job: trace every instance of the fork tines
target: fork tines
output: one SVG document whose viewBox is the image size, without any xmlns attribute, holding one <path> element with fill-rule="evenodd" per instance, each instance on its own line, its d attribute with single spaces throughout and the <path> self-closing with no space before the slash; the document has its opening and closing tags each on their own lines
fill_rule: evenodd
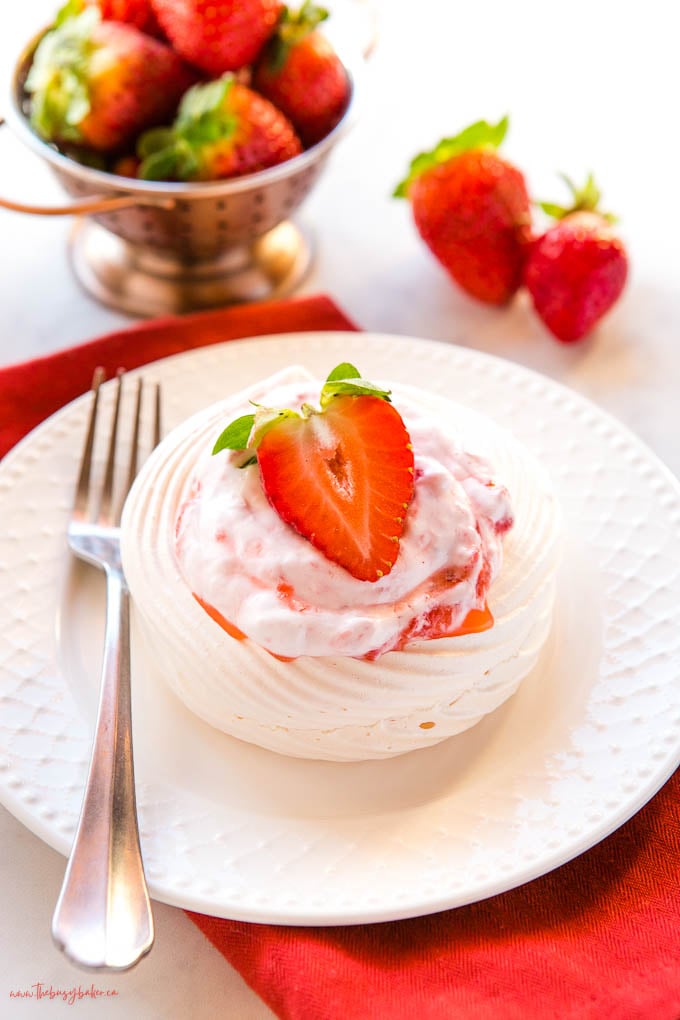
<svg viewBox="0 0 680 1020">
<path fill-rule="evenodd" d="M 130 438 L 125 479 L 118 501 L 114 501 L 117 461 L 118 436 L 124 387 L 123 383 L 124 369 L 118 369 L 115 380 L 114 404 L 109 429 L 106 459 L 97 518 L 99 525 L 106 527 L 118 526 L 123 504 L 137 472 L 138 466 L 144 383 L 141 376 L 137 378 L 134 413 L 132 419 L 132 434 Z M 76 488 L 73 515 L 85 520 L 88 516 L 88 507 L 91 489 L 91 478 L 100 401 L 100 388 L 106 378 L 105 370 L 100 366 L 95 369 L 91 386 L 93 398 Z M 153 409 L 151 449 L 159 443 L 161 433 L 160 406 L 160 386 L 156 382 L 153 386 Z"/>
</svg>

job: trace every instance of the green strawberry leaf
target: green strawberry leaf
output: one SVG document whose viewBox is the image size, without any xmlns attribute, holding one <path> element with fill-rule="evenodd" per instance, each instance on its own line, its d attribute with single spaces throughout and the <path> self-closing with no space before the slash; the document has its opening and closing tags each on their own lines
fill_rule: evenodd
<svg viewBox="0 0 680 1020">
<path fill-rule="evenodd" d="M 409 188 L 413 181 L 423 173 L 436 166 L 445 163 L 464 152 L 481 148 L 497 149 L 503 141 L 509 127 L 509 118 L 506 114 L 497 124 L 493 125 L 483 120 L 473 123 L 455 136 L 442 139 L 433 150 L 418 154 L 411 162 L 407 176 L 394 188 L 393 197 L 407 197 Z"/>
<path fill-rule="evenodd" d="M 77 129 L 81 121 L 89 114 L 91 107 L 88 85 L 75 71 L 65 70 L 62 76 L 62 87 L 70 99 L 64 113 L 66 125 Z"/>
<path fill-rule="evenodd" d="M 138 170 L 138 179 L 149 181 L 167 181 L 175 179 L 178 162 L 177 153 L 174 146 L 170 146 L 164 149 L 152 153 L 142 160 Z"/>
<path fill-rule="evenodd" d="M 31 97 L 30 123 L 39 135 L 49 141 L 82 141 L 79 125 L 90 112 L 89 77 L 90 60 L 97 47 L 92 38 L 92 31 L 101 19 L 97 8 L 89 7 L 79 15 L 67 17 L 56 27 L 44 35 L 36 49 L 25 84 L 26 91 Z"/>
<path fill-rule="evenodd" d="M 240 417 L 230 423 L 220 435 L 214 445 L 212 452 L 213 456 L 224 449 L 239 450 L 244 450 L 248 448 L 248 441 L 254 425 L 255 415 L 251 413 Z"/>
<path fill-rule="evenodd" d="M 136 151 L 139 158 L 143 160 L 150 156 L 160 152 L 169 147 L 174 143 L 175 137 L 173 130 L 167 127 L 156 127 L 148 130 L 141 135 L 137 142 Z"/>
<path fill-rule="evenodd" d="M 556 219 L 562 219 L 571 211 L 568 207 L 559 205 L 555 203 L 540 201 L 536 203 L 549 217 Z"/>
<path fill-rule="evenodd" d="M 286 419 L 296 418 L 300 419 L 301 415 L 291 409 L 277 409 L 256 405 L 256 413 L 246 414 L 232 421 L 220 435 L 213 446 L 212 456 L 225 449 L 236 450 L 248 450 L 255 451 L 266 433 L 273 427 Z M 251 459 L 244 462 L 238 466 L 244 467 L 255 461 Z"/>
<path fill-rule="evenodd" d="M 359 370 L 350 363 L 341 363 L 332 370 L 329 374 L 320 394 L 320 402 L 322 409 L 336 396 L 350 396 L 367 395 L 376 396 L 390 403 L 390 391 L 361 378 Z"/>
<path fill-rule="evenodd" d="M 58 27 L 65 21 L 71 18 L 77 17 L 84 9 L 84 0 L 67 0 L 58 11 L 54 23 L 54 27 Z"/>
<path fill-rule="evenodd" d="M 176 177 L 180 180 L 184 181 L 193 178 L 200 165 L 199 155 L 194 147 L 183 139 L 179 139 L 176 144 Z"/>
<path fill-rule="evenodd" d="M 355 366 L 350 363 L 341 363 L 332 370 L 327 377 L 326 382 L 331 382 L 337 380 L 344 380 L 356 378 L 360 378 L 360 372 Z"/>
<path fill-rule="evenodd" d="M 330 401 L 336 397 L 345 396 L 374 396 L 390 402 L 390 391 L 368 381 L 360 379 L 337 380 L 324 384 L 321 392 L 320 403 L 322 408 L 326 407 Z"/>
<path fill-rule="evenodd" d="M 236 119 L 227 109 L 225 103 L 235 80 L 233 74 L 226 74 L 221 78 L 206 84 L 198 84 L 189 89 L 183 96 L 173 128 L 176 134 L 182 137 L 191 145 L 198 146 L 227 138 L 233 133 L 237 125 Z"/>
<path fill-rule="evenodd" d="M 186 181 L 194 178 L 204 158 L 204 148 L 229 139 L 237 128 L 238 122 L 235 115 L 229 111 L 227 98 L 235 79 L 230 73 L 209 83 L 195 85 L 186 92 L 181 101 L 176 119 L 171 127 L 152 128 L 141 136 L 137 145 L 137 153 L 142 161 L 139 172 L 141 178 L 147 180 L 173 180 Z"/>
<path fill-rule="evenodd" d="M 145 180 L 177 180 L 182 181 L 190 179 L 199 167 L 199 161 L 196 150 L 182 138 L 175 136 L 171 129 L 159 128 L 145 133 L 139 139 L 137 153 L 142 161 L 138 171 L 139 178 Z"/>
</svg>

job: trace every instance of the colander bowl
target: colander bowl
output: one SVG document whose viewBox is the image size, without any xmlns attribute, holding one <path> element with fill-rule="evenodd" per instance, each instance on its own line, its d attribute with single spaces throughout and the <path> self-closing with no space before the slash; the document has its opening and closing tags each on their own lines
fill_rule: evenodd
<svg viewBox="0 0 680 1020">
<path fill-rule="evenodd" d="M 350 84 L 350 100 L 342 120 L 325 138 L 298 156 L 272 168 L 239 178 L 191 184 L 139 181 L 82 165 L 39 137 L 30 126 L 25 82 L 41 32 L 28 45 L 14 66 L 4 120 L 18 139 L 46 162 L 74 203 L 56 207 L 29 205 L 0 198 L 0 206 L 19 212 L 41 215 L 73 215 L 77 217 L 70 239 L 70 256 L 75 275 L 87 291 L 103 303 L 135 315 L 157 315 L 280 296 L 296 288 L 311 264 L 311 238 L 289 219 L 307 195 L 324 168 L 333 149 L 355 120 L 357 109 L 358 63 L 343 59 Z"/>
</svg>

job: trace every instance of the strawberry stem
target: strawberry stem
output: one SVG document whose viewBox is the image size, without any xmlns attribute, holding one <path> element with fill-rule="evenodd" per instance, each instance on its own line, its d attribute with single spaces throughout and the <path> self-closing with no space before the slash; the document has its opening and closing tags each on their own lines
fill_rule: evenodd
<svg viewBox="0 0 680 1020">
<path fill-rule="evenodd" d="M 563 173 L 558 174 L 571 192 L 571 203 L 567 205 L 562 205 L 551 202 L 540 202 L 536 203 L 547 215 L 556 220 L 560 220 L 576 212 L 584 211 L 597 213 L 610 223 L 616 222 L 616 218 L 613 214 L 603 212 L 598 208 L 601 197 L 601 192 L 595 181 L 592 171 L 587 177 L 585 182 L 581 187 L 577 186 L 569 176 Z"/>
<path fill-rule="evenodd" d="M 277 31 L 270 41 L 267 52 L 267 56 L 270 69 L 275 72 L 280 71 L 287 61 L 290 51 L 303 39 L 317 28 L 319 24 L 329 17 L 328 10 L 316 4 L 311 0 L 306 0 L 296 12 L 284 6 L 278 25 Z"/>
<path fill-rule="evenodd" d="M 142 161 L 138 172 L 141 179 L 150 180 L 162 180 L 166 179 L 185 180 L 192 178 L 200 166 L 204 147 L 226 140 L 234 134 L 238 125 L 236 117 L 229 110 L 229 93 L 235 82 L 234 76 L 228 73 L 216 80 L 208 83 L 194 85 L 183 95 L 174 124 L 169 128 L 153 128 L 143 134 L 138 141 L 137 154 Z"/>
<path fill-rule="evenodd" d="M 351 363 L 342 363 L 332 370 L 322 388 L 320 396 L 320 408 L 306 402 L 302 404 L 299 412 L 289 408 L 280 409 L 257 405 L 255 413 L 241 416 L 230 423 L 223 431 L 217 439 L 212 450 L 213 456 L 225 449 L 238 450 L 248 449 L 255 451 L 268 431 L 283 420 L 293 418 L 306 418 L 323 412 L 336 396 L 373 396 L 390 402 L 390 391 L 361 378 L 357 369 Z"/>
</svg>

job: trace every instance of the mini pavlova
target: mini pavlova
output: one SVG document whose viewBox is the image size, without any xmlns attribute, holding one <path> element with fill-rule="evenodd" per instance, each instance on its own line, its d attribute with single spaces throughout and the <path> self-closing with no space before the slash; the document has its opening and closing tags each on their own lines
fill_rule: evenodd
<svg viewBox="0 0 680 1020">
<path fill-rule="evenodd" d="M 169 435 L 141 471 L 126 504 L 122 527 L 123 563 L 145 647 L 185 705 L 209 723 L 234 736 L 288 755 L 335 760 L 383 758 L 427 746 L 467 729 L 506 700 L 536 663 L 551 627 L 560 542 L 560 512 L 544 470 L 516 440 L 485 417 L 462 406 L 411 387 L 377 385 L 362 379 L 353 365 L 342 364 L 322 383 L 300 368 L 290 368 L 195 415 Z"/>
</svg>

